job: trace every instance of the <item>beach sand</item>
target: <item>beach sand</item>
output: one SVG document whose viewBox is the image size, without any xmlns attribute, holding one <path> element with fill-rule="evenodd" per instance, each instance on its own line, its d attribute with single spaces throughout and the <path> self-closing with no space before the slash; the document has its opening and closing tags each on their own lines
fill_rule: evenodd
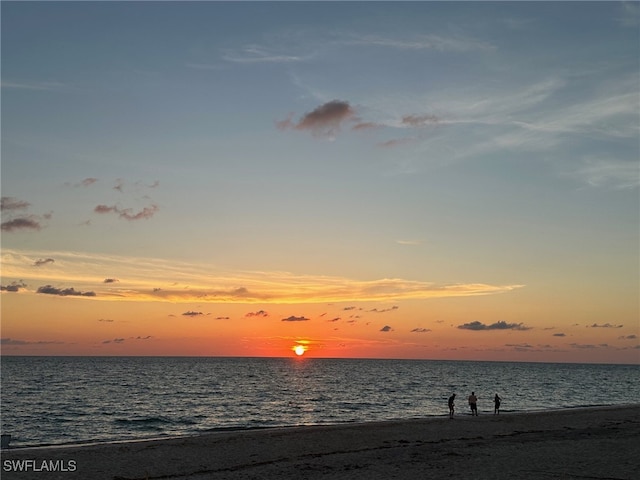
<svg viewBox="0 0 640 480">
<path fill-rule="evenodd" d="M 110 480 L 181 479 L 199 480 L 210 479 L 430 479 L 464 478 L 505 480 L 542 479 L 640 479 L 640 405 L 511 414 L 470 416 L 465 412 L 452 420 L 443 417 L 372 423 L 276 428 L 208 433 L 203 435 L 156 440 L 75 446 L 8 449 L 2 452 L 2 479 L 106 479 Z M 13 472 L 18 460 L 33 460 L 29 472 Z M 32 471 L 42 468 L 42 462 L 71 471 Z"/>
</svg>

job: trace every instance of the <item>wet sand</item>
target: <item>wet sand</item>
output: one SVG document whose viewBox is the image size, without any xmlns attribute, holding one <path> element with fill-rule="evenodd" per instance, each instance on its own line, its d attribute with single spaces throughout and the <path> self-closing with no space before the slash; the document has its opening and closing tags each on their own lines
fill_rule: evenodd
<svg viewBox="0 0 640 480">
<path fill-rule="evenodd" d="M 443 417 L 372 423 L 279 428 L 218 432 L 201 435 L 157 440 L 75 446 L 11 449 L 2 451 L 2 479 L 103 479 L 107 480 L 184 479 L 196 480 L 213 479 L 428 479 L 464 478 L 505 480 L 542 479 L 640 479 L 640 405 L 620 407 L 605 407 L 528 413 L 472 416 L 465 414 L 456 416 L 453 420 Z M 30 467 L 28 472 L 14 472 L 19 465 Z"/>
</svg>

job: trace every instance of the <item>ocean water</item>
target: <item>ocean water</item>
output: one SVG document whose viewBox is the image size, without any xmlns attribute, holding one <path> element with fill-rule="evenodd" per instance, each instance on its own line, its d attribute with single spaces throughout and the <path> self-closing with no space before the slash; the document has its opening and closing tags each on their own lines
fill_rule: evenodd
<svg viewBox="0 0 640 480">
<path fill-rule="evenodd" d="M 456 414 L 468 415 L 467 396 L 475 390 L 480 414 L 492 414 L 495 392 L 502 397 L 502 413 L 578 407 L 638 403 L 640 398 L 640 366 L 626 365 L 559 364 L 447 361 L 283 358 L 85 357 L 1 357 L 1 431 L 12 435 L 11 447 L 85 442 L 108 441 L 195 434 L 214 430 L 420 418 L 448 415 L 447 398 L 453 393 L 457 393 Z"/>
</svg>

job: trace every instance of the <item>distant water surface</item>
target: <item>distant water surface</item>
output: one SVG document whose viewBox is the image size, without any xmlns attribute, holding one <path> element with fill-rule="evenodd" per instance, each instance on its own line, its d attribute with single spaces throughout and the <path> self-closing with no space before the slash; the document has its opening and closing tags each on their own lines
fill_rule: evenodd
<svg viewBox="0 0 640 480">
<path fill-rule="evenodd" d="M 447 398 L 455 391 L 458 414 L 468 414 L 467 396 L 475 390 L 480 414 L 493 413 L 493 398 L 496 392 L 502 397 L 502 412 L 508 412 L 636 403 L 640 397 L 640 367 L 631 365 L 554 364 L 444 361 L 281 358 L 93 357 L 1 357 L 1 432 L 12 434 L 12 446 L 23 446 L 117 440 L 201 433 L 218 429 L 323 424 L 414 418 L 447 415 Z"/>
</svg>

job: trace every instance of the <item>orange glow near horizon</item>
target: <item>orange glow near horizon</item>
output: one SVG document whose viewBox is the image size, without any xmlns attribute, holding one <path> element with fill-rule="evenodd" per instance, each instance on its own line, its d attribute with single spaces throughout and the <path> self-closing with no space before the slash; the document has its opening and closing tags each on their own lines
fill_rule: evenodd
<svg viewBox="0 0 640 480">
<path fill-rule="evenodd" d="M 49 295 L 37 292 L 38 284 L 52 283 L 46 275 L 42 280 L 30 281 L 28 287 L 2 291 L 2 336 L 1 349 L 3 355 L 113 355 L 293 357 L 298 358 L 405 358 L 418 359 L 617 363 L 638 363 L 637 330 L 634 324 L 638 309 L 617 307 L 615 321 L 603 322 L 594 312 L 585 309 L 576 322 L 576 307 L 545 315 L 525 288 L 502 295 L 486 295 L 432 299 L 398 299 L 392 302 L 381 302 L 366 298 L 341 302 L 295 303 L 266 303 L 207 302 L 205 298 L 188 304 L 163 301 L 120 301 L 98 302 L 92 297 Z M 93 291 L 95 286 L 75 283 L 77 291 Z M 3 285 L 12 285 L 13 279 L 3 279 Z M 118 275 L 120 284 L 125 285 L 124 276 Z"/>
</svg>

